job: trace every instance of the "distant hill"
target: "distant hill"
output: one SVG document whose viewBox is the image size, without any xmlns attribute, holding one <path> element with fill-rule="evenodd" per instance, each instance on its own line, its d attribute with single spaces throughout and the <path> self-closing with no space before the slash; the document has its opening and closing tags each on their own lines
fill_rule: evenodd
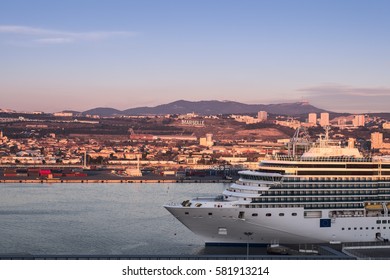
<svg viewBox="0 0 390 280">
<path fill-rule="evenodd" d="M 99 107 L 97 108 L 92 109 L 82 112 L 83 115 L 98 115 L 104 117 L 116 115 L 121 115 L 124 113 L 121 111 L 113 108 Z"/>
<path fill-rule="evenodd" d="M 83 112 L 83 114 L 88 114 L 104 116 L 119 115 L 152 115 L 175 114 L 184 114 L 193 112 L 201 115 L 222 114 L 245 114 L 256 113 L 259 111 L 266 111 L 271 114 L 296 115 L 311 113 L 320 113 L 326 111 L 313 106 L 306 102 L 286 103 L 265 105 L 263 104 L 247 104 L 230 101 L 195 101 L 197 102 L 182 100 L 174 102 L 153 107 L 141 107 L 133 108 L 121 111 L 111 108 L 96 108 Z"/>
</svg>

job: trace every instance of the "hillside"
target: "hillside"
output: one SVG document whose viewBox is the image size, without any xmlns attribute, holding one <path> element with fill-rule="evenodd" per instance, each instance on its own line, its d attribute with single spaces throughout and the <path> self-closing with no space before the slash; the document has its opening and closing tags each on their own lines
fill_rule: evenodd
<svg viewBox="0 0 390 280">
<path fill-rule="evenodd" d="M 287 103 L 275 104 L 247 104 L 230 101 L 192 101 L 180 100 L 171 103 L 159 105 L 154 107 L 141 107 L 133 108 L 121 111 L 111 108 L 96 108 L 83 112 L 83 114 L 94 114 L 103 116 L 118 115 L 153 115 L 176 114 L 180 114 L 195 113 L 200 115 L 223 114 L 251 114 L 256 113 L 259 111 L 266 111 L 271 114 L 290 115 L 294 116 L 302 114 L 313 113 L 311 112 L 318 113 L 326 111 L 313 106 L 306 102 Z"/>
</svg>

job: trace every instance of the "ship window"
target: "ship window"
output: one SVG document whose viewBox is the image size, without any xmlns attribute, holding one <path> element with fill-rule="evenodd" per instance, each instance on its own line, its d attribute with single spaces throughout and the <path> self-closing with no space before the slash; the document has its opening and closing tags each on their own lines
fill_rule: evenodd
<svg viewBox="0 0 390 280">
<path fill-rule="evenodd" d="M 342 228 L 342 230 L 345 230 L 345 228 Z"/>
<path fill-rule="evenodd" d="M 271 216 L 271 213 L 266 213 L 266 216 L 269 217 Z"/>
<path fill-rule="evenodd" d="M 356 226 L 355 228 L 354 226 L 354 230 L 357 230 Z"/>
<path fill-rule="evenodd" d="M 362 226 L 361 228 L 360 226 L 360 230 L 363 230 Z"/>
<path fill-rule="evenodd" d="M 348 229 L 349 230 L 351 230 L 350 226 Z"/>
<path fill-rule="evenodd" d="M 379 224 L 382 222 L 379 220 L 377 220 L 376 223 Z"/>
<path fill-rule="evenodd" d="M 386 227 L 383 227 L 383 229 L 386 229 Z"/>
<path fill-rule="evenodd" d="M 297 213 L 292 213 L 292 216 L 297 216 Z"/>
<path fill-rule="evenodd" d="M 370 229 L 368 228 L 370 227 L 366 227 L 366 230 Z"/>
<path fill-rule="evenodd" d="M 185 215 L 189 215 L 189 212 L 185 212 Z"/>
<path fill-rule="evenodd" d="M 253 213 L 252 216 L 258 216 L 258 213 Z"/>
<path fill-rule="evenodd" d="M 378 231 L 380 228 L 381 227 L 377 227 Z"/>
<path fill-rule="evenodd" d="M 386 224 L 387 222 L 387 220 L 382 220 L 382 224 Z"/>
<path fill-rule="evenodd" d="M 238 217 L 240 219 L 244 219 L 245 212 L 241 211 L 240 210 Z"/>
<path fill-rule="evenodd" d="M 279 213 L 279 216 L 284 216 L 284 213 Z"/>
<path fill-rule="evenodd" d="M 210 216 L 213 214 L 211 212 L 207 214 Z"/>
</svg>

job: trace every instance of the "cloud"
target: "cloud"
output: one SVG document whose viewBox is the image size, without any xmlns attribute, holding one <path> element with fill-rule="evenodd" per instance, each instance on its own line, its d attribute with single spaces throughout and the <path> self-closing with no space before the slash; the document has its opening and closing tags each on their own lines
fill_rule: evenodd
<svg viewBox="0 0 390 280">
<path fill-rule="evenodd" d="M 135 35 L 135 32 L 121 31 L 104 31 L 82 32 L 73 32 L 58 30 L 47 29 L 31 27 L 27 26 L 9 25 L 0 25 L 0 34 L 6 34 L 14 36 L 17 36 L 19 40 L 43 44 L 59 44 L 76 42 L 81 41 L 98 41 L 105 40 L 113 38 L 117 38 L 130 37 Z"/>
<path fill-rule="evenodd" d="M 300 89 L 297 91 L 303 92 L 310 96 L 327 95 L 327 96 L 332 95 L 359 96 L 366 97 L 371 97 L 390 96 L 390 88 L 382 87 L 355 87 L 333 84 L 335 85 L 325 85 L 319 86 Z"/>
<path fill-rule="evenodd" d="M 314 105 L 325 109 L 342 112 L 384 112 L 388 111 L 388 105 L 390 102 L 390 88 L 384 87 L 356 87 L 334 84 L 330 84 L 326 85 L 323 85 L 299 89 L 298 91 L 304 93 L 303 98 L 307 99 Z"/>
<path fill-rule="evenodd" d="M 37 39 L 33 41 L 35 42 L 45 44 L 59 44 L 70 43 L 74 42 L 74 39 L 70 38 L 44 38 L 40 39 Z"/>
</svg>

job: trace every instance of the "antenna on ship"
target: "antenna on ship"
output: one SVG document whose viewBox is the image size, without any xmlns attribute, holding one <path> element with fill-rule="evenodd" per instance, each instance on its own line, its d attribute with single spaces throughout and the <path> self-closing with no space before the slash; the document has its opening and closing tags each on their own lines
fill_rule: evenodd
<svg viewBox="0 0 390 280">
<path fill-rule="evenodd" d="M 331 145 L 334 145 L 335 141 L 334 140 L 330 140 L 329 135 L 330 130 L 330 126 L 324 126 L 325 134 L 320 134 L 319 137 L 319 141 L 318 143 L 321 148 L 327 147 Z"/>
<path fill-rule="evenodd" d="M 329 140 L 329 136 L 330 126 L 326 126 L 325 129 L 325 140 L 328 141 Z"/>
<path fill-rule="evenodd" d="M 288 144 L 288 155 L 294 157 L 297 155 L 299 146 L 300 147 L 304 147 L 303 148 L 303 152 L 307 151 L 310 146 L 310 138 L 306 128 L 302 127 L 298 127 L 295 132 L 293 136 Z"/>
</svg>

